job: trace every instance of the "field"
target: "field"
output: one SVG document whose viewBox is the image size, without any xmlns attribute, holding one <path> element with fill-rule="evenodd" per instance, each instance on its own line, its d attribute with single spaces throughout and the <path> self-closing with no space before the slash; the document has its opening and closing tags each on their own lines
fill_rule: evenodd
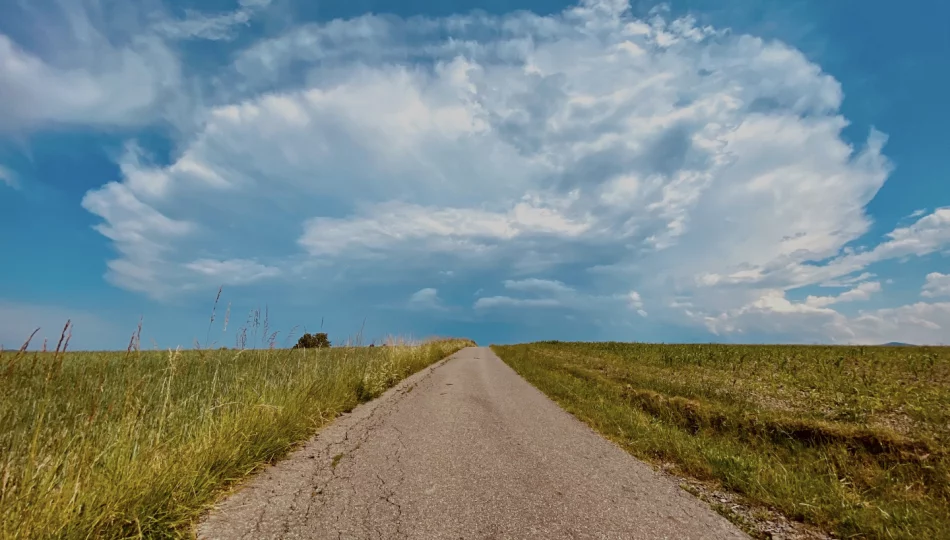
<svg viewBox="0 0 950 540">
<path fill-rule="evenodd" d="M 751 519 L 720 504 L 717 509 L 757 537 L 768 537 L 756 525 L 756 518 L 779 514 L 843 538 L 950 539 L 950 348 L 888 347 L 674 345 L 548 342 L 492 348 L 516 371 L 574 415 L 633 454 L 684 479 L 684 485 L 703 485 L 734 494 L 751 513 Z"/>
<path fill-rule="evenodd" d="M 268 462 L 274 461 L 342 412 L 383 392 L 397 381 L 472 343 L 466 340 L 442 340 L 413 345 L 286 350 L 268 349 L 129 352 L 0 352 L 0 538 L 155 538 L 188 536 L 194 519 L 226 488 Z"/>
</svg>

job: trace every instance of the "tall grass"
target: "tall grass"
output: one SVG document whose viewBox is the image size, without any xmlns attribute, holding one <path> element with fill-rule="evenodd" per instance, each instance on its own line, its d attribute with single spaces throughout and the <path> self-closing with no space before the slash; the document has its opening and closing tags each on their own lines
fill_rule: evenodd
<svg viewBox="0 0 950 540">
<path fill-rule="evenodd" d="M 194 519 L 224 488 L 282 455 L 342 412 L 376 396 L 401 379 L 472 343 L 466 340 L 441 340 L 388 346 L 298 350 L 278 349 L 137 351 L 135 338 L 126 352 L 64 352 L 67 330 L 56 352 L 0 351 L 0 538 L 154 538 L 187 536 Z"/>
<path fill-rule="evenodd" d="M 950 348 L 675 345 L 546 342 L 493 348 L 505 362 L 572 413 L 638 457 L 672 469 L 676 474 L 708 482 L 741 495 L 746 501 L 848 538 L 950 539 Z"/>
</svg>

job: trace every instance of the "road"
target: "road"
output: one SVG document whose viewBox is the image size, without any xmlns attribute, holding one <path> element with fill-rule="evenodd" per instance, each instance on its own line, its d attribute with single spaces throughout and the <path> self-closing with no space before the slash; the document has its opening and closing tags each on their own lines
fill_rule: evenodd
<svg viewBox="0 0 950 540">
<path fill-rule="evenodd" d="M 372 402 L 362 405 L 331 424 L 287 459 L 262 472 L 218 506 L 198 525 L 200 539 L 326 539 L 561 539 L 748 539 L 737 528 L 664 476 L 607 441 L 559 407 L 503 363 L 490 349 L 472 347 L 412 376 Z"/>
</svg>

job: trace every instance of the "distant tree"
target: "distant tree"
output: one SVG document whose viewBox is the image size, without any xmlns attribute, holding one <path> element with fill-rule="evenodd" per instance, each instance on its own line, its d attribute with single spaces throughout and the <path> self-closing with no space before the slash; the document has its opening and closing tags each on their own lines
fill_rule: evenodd
<svg viewBox="0 0 950 540">
<path fill-rule="evenodd" d="M 329 341 L 327 333 L 314 333 L 316 334 L 304 333 L 298 340 L 297 344 L 293 347 L 294 349 L 305 348 L 327 348 L 331 346 L 331 342 Z"/>
</svg>

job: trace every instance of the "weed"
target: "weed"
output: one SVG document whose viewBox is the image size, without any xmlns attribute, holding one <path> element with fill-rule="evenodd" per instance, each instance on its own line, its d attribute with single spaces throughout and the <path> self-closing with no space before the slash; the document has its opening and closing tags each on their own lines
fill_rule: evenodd
<svg viewBox="0 0 950 540">
<path fill-rule="evenodd" d="M 744 500 L 844 537 L 877 538 L 950 538 L 950 364 L 950 348 L 681 345 L 548 342 L 492 348 L 506 363 L 569 411 L 636 456 L 657 464 L 675 464 L 676 474 L 708 482 L 742 496 Z"/>
<path fill-rule="evenodd" d="M 25 362 L 25 350 L 0 352 L 0 510 L 0 538 L 156 538 L 189 536 L 191 524 L 222 491 L 256 469 L 279 458 L 340 413 L 381 392 L 400 379 L 468 345 L 467 340 L 441 340 L 383 348 L 347 347 L 312 349 L 246 349 L 241 346 L 248 336 L 245 328 L 239 334 L 238 349 L 139 351 L 137 334 L 122 352 L 64 352 L 70 336 L 68 324 L 54 352 L 35 352 L 30 362 Z M 265 331 L 264 341 L 274 341 Z"/>
</svg>

